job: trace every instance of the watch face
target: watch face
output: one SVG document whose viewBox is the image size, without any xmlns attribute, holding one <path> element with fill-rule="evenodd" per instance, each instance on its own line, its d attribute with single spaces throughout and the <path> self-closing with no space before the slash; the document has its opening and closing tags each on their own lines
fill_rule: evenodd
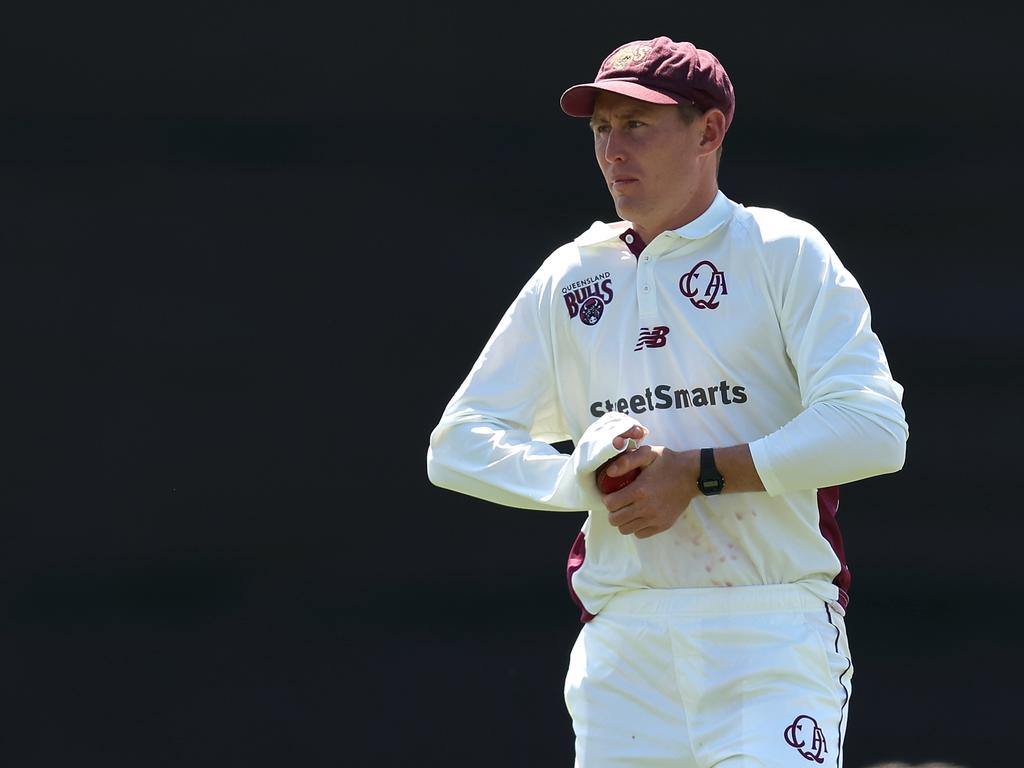
<svg viewBox="0 0 1024 768">
<path fill-rule="evenodd" d="M 702 479 L 699 483 L 700 490 L 706 495 L 717 494 L 721 492 L 724 484 L 720 479 L 710 478 L 708 479 Z"/>
</svg>

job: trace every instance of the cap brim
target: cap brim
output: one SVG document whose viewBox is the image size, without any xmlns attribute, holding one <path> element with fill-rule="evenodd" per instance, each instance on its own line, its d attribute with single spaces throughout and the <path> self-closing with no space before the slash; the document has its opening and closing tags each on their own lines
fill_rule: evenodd
<svg viewBox="0 0 1024 768">
<path fill-rule="evenodd" d="M 683 99 L 646 87 L 635 82 L 624 80 L 607 80 L 599 82 L 575 85 L 566 90 L 559 99 L 562 111 L 573 117 L 591 117 L 598 91 L 603 91 L 616 93 L 650 103 L 668 105 L 689 103 L 689 99 Z"/>
</svg>

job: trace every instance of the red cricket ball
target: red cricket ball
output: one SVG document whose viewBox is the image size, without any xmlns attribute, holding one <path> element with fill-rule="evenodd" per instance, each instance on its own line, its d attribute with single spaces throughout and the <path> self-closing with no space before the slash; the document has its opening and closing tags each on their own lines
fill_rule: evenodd
<svg viewBox="0 0 1024 768">
<path fill-rule="evenodd" d="M 640 472 L 640 468 L 636 468 L 622 475 L 616 476 L 610 476 L 606 474 L 606 470 L 610 463 L 619 457 L 616 456 L 611 459 L 600 466 L 596 472 L 596 480 L 598 487 L 602 493 L 608 494 L 618 490 L 633 482 Z"/>
</svg>

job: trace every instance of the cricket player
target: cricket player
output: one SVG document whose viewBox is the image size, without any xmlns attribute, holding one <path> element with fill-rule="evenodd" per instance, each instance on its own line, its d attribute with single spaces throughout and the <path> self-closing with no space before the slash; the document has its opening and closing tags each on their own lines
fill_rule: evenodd
<svg viewBox="0 0 1024 768">
<path fill-rule="evenodd" d="M 585 768 L 746 768 L 754 766 L 841 766 L 853 669 L 844 622 L 851 581 L 838 522 L 839 486 L 902 468 L 908 434 L 900 384 L 894 380 L 860 285 L 815 226 L 774 209 L 744 205 L 729 198 L 717 187 L 721 150 L 735 113 L 734 86 L 717 56 L 665 36 L 623 44 L 606 57 L 593 80 L 565 89 L 559 104 L 569 116 L 589 120 L 596 160 L 621 221 L 596 223 L 544 259 L 500 320 L 430 435 L 426 471 L 435 485 L 499 504 L 530 509 L 589 512 L 566 563 L 569 589 L 583 622 L 570 659 L 564 693 L 576 738 L 576 765 Z M 611 479 L 639 470 L 635 480 L 610 493 L 600 492 L 594 473 L 608 462 Z M 572 440 L 571 455 L 551 445 Z"/>
</svg>

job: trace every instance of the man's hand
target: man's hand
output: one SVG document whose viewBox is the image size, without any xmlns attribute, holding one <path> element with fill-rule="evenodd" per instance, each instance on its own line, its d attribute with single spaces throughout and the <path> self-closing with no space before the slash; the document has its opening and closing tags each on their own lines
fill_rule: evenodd
<svg viewBox="0 0 1024 768">
<path fill-rule="evenodd" d="M 602 495 L 602 499 L 609 512 L 609 522 L 624 535 L 634 534 L 639 538 L 646 538 L 667 530 L 672 526 L 698 492 L 696 482 L 699 471 L 699 451 L 678 452 L 661 446 L 641 446 L 637 449 L 621 454 L 608 468 L 608 475 L 615 477 L 637 468 L 641 469 L 639 476 L 630 484 L 618 491 Z M 626 443 L 624 438 L 616 447 L 621 449 Z"/>
</svg>

